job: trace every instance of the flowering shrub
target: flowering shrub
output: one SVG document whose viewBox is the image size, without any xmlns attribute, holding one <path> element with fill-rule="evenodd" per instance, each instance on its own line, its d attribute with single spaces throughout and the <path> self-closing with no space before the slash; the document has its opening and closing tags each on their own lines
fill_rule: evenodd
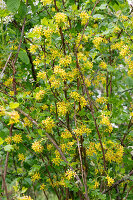
<svg viewBox="0 0 133 200">
<path fill-rule="evenodd" d="M 104 1 L 82 0 L 78 1 L 50 0 L 30 1 L 21 0 L 0 1 L 0 25 L 1 29 L 0 38 L 0 142 L 1 190 L 2 199 L 23 199 L 27 200 L 38 199 L 50 199 L 50 193 L 54 194 L 59 200 L 72 199 L 70 200 L 82 199 L 87 200 L 132 199 L 132 180 L 133 172 L 132 168 L 133 124 L 133 105 L 132 101 L 133 87 L 133 47 L 132 40 L 133 20 L 132 11 L 127 1 L 119 0 Z M 5 23 L 6 19 L 11 16 L 13 17 Z"/>
</svg>

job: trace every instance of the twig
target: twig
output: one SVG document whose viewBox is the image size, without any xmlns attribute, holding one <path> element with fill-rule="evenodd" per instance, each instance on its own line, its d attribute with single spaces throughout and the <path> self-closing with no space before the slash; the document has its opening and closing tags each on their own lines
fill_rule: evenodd
<svg viewBox="0 0 133 200">
<path fill-rule="evenodd" d="M 2 79 L 4 74 L 4 72 L 7 66 L 10 59 L 12 55 L 12 51 L 9 55 L 9 56 L 3 69 L 0 75 L 0 79 Z"/>
</svg>

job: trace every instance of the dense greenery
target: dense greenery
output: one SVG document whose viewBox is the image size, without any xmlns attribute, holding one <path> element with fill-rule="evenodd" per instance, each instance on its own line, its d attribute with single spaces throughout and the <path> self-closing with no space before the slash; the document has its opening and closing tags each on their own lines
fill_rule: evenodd
<svg viewBox="0 0 133 200">
<path fill-rule="evenodd" d="M 0 171 L 1 175 L 0 184 L 1 199 L 29 200 L 52 199 L 56 198 L 60 200 L 116 200 L 133 199 L 133 162 L 132 158 L 133 154 L 133 105 L 132 101 L 133 89 L 133 20 L 132 7 L 129 6 L 127 1 L 121 0 L 44 0 L 37 1 L 35 0 L 0 0 L 0 22 L 1 26 L 0 37 Z"/>
</svg>

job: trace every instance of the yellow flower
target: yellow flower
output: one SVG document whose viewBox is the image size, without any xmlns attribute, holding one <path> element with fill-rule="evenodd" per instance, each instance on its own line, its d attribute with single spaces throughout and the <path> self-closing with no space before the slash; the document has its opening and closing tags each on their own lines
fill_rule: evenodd
<svg viewBox="0 0 133 200">
<path fill-rule="evenodd" d="M 45 90 L 39 90 L 41 91 L 37 92 L 35 96 L 36 100 L 41 100 L 43 97 L 45 93 Z"/>
<path fill-rule="evenodd" d="M 36 142 L 32 143 L 32 148 L 35 152 L 40 153 L 43 151 L 43 146 L 42 146 L 40 141 L 34 141 Z"/>
<path fill-rule="evenodd" d="M 60 65 L 62 65 L 66 67 L 66 66 L 70 65 L 72 60 L 71 57 L 71 56 L 66 55 L 66 56 L 60 59 L 59 64 Z"/>
<path fill-rule="evenodd" d="M 45 103 L 44 105 L 40 107 L 44 110 L 48 109 L 48 107 Z"/>
<path fill-rule="evenodd" d="M 104 104 L 102 103 L 107 103 L 107 99 L 104 97 L 98 97 L 96 100 L 97 103 Z"/>
<path fill-rule="evenodd" d="M 55 15 L 55 22 L 58 24 L 67 22 L 67 18 L 66 14 L 59 12 Z"/>
<path fill-rule="evenodd" d="M 10 116 L 9 126 L 11 124 L 18 123 L 20 118 L 20 117 L 17 111 L 14 110 L 11 112 L 7 114 Z"/>
<path fill-rule="evenodd" d="M 102 61 L 99 66 L 101 67 L 99 68 L 106 69 L 107 68 L 107 64 L 106 63 Z"/>
<path fill-rule="evenodd" d="M 31 53 L 35 53 L 37 48 L 38 48 L 37 45 L 31 45 L 29 49 L 29 50 Z"/>
<path fill-rule="evenodd" d="M 37 77 L 40 79 L 45 79 L 46 77 L 46 72 L 38 72 Z"/>
<path fill-rule="evenodd" d="M 69 170 L 66 171 L 65 175 L 68 180 L 72 179 L 74 176 L 75 178 L 76 172 L 73 172 L 73 171 L 69 169 Z"/>
<path fill-rule="evenodd" d="M 55 125 L 54 120 L 49 117 L 47 117 L 45 121 L 44 119 L 42 122 L 42 125 L 43 123 L 47 132 L 52 132 L 52 129 Z"/>
<path fill-rule="evenodd" d="M 95 182 L 94 189 L 98 188 L 99 187 L 99 183 L 96 179 Z"/>
<path fill-rule="evenodd" d="M 18 157 L 19 162 L 20 161 L 24 161 L 25 159 L 25 157 L 23 153 L 20 154 L 19 152 Z"/>
<path fill-rule="evenodd" d="M 12 86 L 11 85 L 13 81 L 13 78 L 12 77 L 8 79 L 4 82 L 4 85 L 8 86 Z"/>
<path fill-rule="evenodd" d="M 33 175 L 32 174 L 31 180 L 32 178 L 32 182 L 36 182 L 34 181 L 41 179 L 40 174 L 41 173 L 37 172 Z"/>
<path fill-rule="evenodd" d="M 19 134 L 15 134 L 12 138 L 12 139 L 15 143 L 19 143 L 22 142 L 22 136 Z"/>
<path fill-rule="evenodd" d="M 98 48 L 99 50 L 99 45 L 103 42 L 103 38 L 101 37 L 95 37 L 93 41 L 93 43 L 97 50 Z"/>
<path fill-rule="evenodd" d="M 72 135 L 69 130 L 65 129 L 64 132 L 61 133 L 61 137 L 65 139 L 70 138 L 72 138 Z"/>
<path fill-rule="evenodd" d="M 17 200 L 34 200 L 29 196 L 24 196 L 22 197 L 18 197 Z"/>
<path fill-rule="evenodd" d="M 53 0 L 41 0 L 41 2 L 43 3 L 43 7 L 44 6 L 52 4 Z"/>
<path fill-rule="evenodd" d="M 65 116 L 68 111 L 68 103 L 62 102 L 58 102 L 57 105 L 57 111 L 60 117 L 61 116 Z"/>
<path fill-rule="evenodd" d="M 108 186 L 111 187 L 114 182 L 114 178 L 113 180 L 112 178 L 108 176 L 106 177 L 108 184 Z"/>
<path fill-rule="evenodd" d="M 9 137 L 5 138 L 5 142 L 8 144 L 11 144 L 12 140 L 11 136 L 7 136 Z"/>
<path fill-rule="evenodd" d="M 54 69 L 54 73 L 60 76 L 61 78 L 66 79 L 66 76 L 67 74 L 64 69 L 63 69 L 59 66 L 55 66 Z"/>
<path fill-rule="evenodd" d="M 44 183 L 40 186 L 40 190 L 44 190 L 46 186 Z"/>
<path fill-rule="evenodd" d="M 30 120 L 26 117 L 22 120 L 24 120 L 24 127 L 28 126 L 31 127 L 32 127 L 32 124 Z"/>
<path fill-rule="evenodd" d="M 90 17 L 92 16 L 89 16 L 84 10 L 82 13 L 81 11 L 80 18 L 82 19 L 81 24 L 84 25 L 86 24 L 89 18 Z"/>
</svg>

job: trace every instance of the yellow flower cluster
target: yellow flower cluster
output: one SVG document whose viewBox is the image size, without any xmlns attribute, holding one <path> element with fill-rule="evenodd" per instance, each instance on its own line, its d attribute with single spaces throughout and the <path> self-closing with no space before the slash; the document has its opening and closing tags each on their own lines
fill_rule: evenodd
<svg viewBox="0 0 133 200">
<path fill-rule="evenodd" d="M 80 17 L 82 21 L 81 22 L 82 25 L 85 25 L 87 22 L 90 16 L 84 11 L 80 13 Z"/>
<path fill-rule="evenodd" d="M 117 143 L 114 143 L 114 142 L 110 140 L 105 143 L 103 143 L 103 147 L 105 151 L 105 160 L 111 163 L 112 162 L 121 163 L 123 158 L 124 150 L 123 146 Z M 93 154 L 97 154 L 96 155 L 100 153 L 101 152 L 101 148 L 100 143 L 98 143 L 90 142 L 89 147 L 86 151 L 86 152 L 88 156 L 92 156 Z"/>
<path fill-rule="evenodd" d="M 34 141 L 36 142 L 32 143 L 32 149 L 37 153 L 41 153 L 43 150 L 43 146 L 42 146 L 40 141 Z"/>
<path fill-rule="evenodd" d="M 41 0 L 41 2 L 43 3 L 43 7 L 44 6 L 52 4 L 53 0 Z"/>
<path fill-rule="evenodd" d="M 78 128 L 73 130 L 73 131 L 76 135 L 77 137 L 83 135 L 85 132 L 88 136 L 91 132 L 91 130 L 84 125 L 82 125 Z"/>
<path fill-rule="evenodd" d="M 35 98 L 37 100 L 41 100 L 43 97 L 45 93 L 45 90 L 40 90 L 40 91 L 36 93 Z"/>
<path fill-rule="evenodd" d="M 125 61 L 128 66 L 128 75 L 132 77 L 133 77 L 133 59 L 132 61 L 130 57 L 131 56 L 127 57 L 126 56 Z"/>
<path fill-rule="evenodd" d="M 40 174 L 39 172 L 35 172 L 34 176 L 33 174 L 31 178 L 33 183 L 34 182 L 36 182 L 34 181 L 41 179 Z"/>
<path fill-rule="evenodd" d="M 101 118 L 102 118 L 100 122 L 100 124 L 105 125 L 109 128 L 105 131 L 109 132 L 108 131 L 111 133 L 113 129 L 113 128 L 110 122 L 109 117 L 103 114 L 102 113 Z"/>
<path fill-rule="evenodd" d="M 55 125 L 54 120 L 49 117 L 46 118 L 46 119 L 42 121 L 42 123 L 45 127 L 45 129 L 48 133 L 52 132 L 52 128 L 56 126 Z"/>
<path fill-rule="evenodd" d="M 23 153 L 20 154 L 19 152 L 18 157 L 19 162 L 20 161 L 24 161 L 25 159 L 25 157 Z"/>
<path fill-rule="evenodd" d="M 93 63 L 89 61 L 88 60 L 85 64 L 84 62 L 85 67 L 88 67 L 86 68 L 91 70 L 93 67 Z"/>
<path fill-rule="evenodd" d="M 43 183 L 42 185 L 41 183 L 40 190 L 44 190 L 46 187 L 47 186 Z"/>
<path fill-rule="evenodd" d="M 66 56 L 60 59 L 59 64 L 60 65 L 62 65 L 66 67 L 66 66 L 70 65 L 72 60 L 71 57 L 71 56 L 66 55 Z"/>
<path fill-rule="evenodd" d="M 73 68 L 75 69 L 71 69 L 73 70 L 67 73 L 67 78 L 70 82 L 74 80 L 75 80 L 76 77 L 79 77 L 79 72 L 77 68 Z"/>
<path fill-rule="evenodd" d="M 78 61 L 83 60 L 83 61 L 87 61 L 87 57 L 82 53 L 80 51 L 77 55 L 78 59 Z"/>
<path fill-rule="evenodd" d="M 39 72 L 38 71 L 37 78 L 42 79 L 44 80 L 46 77 L 46 72 Z"/>
<path fill-rule="evenodd" d="M 106 63 L 102 61 L 99 65 L 101 67 L 99 68 L 106 69 L 107 69 L 107 64 Z"/>
<path fill-rule="evenodd" d="M 60 152 L 59 154 L 58 150 L 55 150 L 55 153 L 56 157 L 52 159 L 52 161 L 55 165 L 59 166 L 59 165 L 62 160 L 60 156 Z"/>
<path fill-rule="evenodd" d="M 44 110 L 48 109 L 48 107 L 45 103 L 44 105 L 40 107 Z"/>
<path fill-rule="evenodd" d="M 4 107 L 2 106 L 0 106 L 0 116 L 2 116 L 6 114 L 6 111 Z"/>
<path fill-rule="evenodd" d="M 49 80 L 51 84 L 51 88 L 52 87 L 56 89 L 60 87 L 60 80 L 56 78 L 55 78 L 54 74 L 53 76 L 51 76 Z"/>
<path fill-rule="evenodd" d="M 123 158 L 124 150 L 123 146 L 117 143 L 115 143 L 110 140 L 108 141 L 107 142 L 105 148 L 106 149 L 105 158 L 107 161 L 111 162 L 113 161 L 117 163 L 121 163 Z"/>
<path fill-rule="evenodd" d="M 32 124 L 30 120 L 26 117 L 22 120 L 24 120 L 24 127 L 29 126 L 27 127 L 32 127 Z"/>
<path fill-rule="evenodd" d="M 12 77 L 8 79 L 4 82 L 4 85 L 8 86 L 12 86 L 11 85 L 13 81 L 13 78 Z"/>
<path fill-rule="evenodd" d="M 41 37 L 42 31 L 42 26 L 35 26 L 32 32 L 33 32 L 33 35 L 38 38 Z"/>
<path fill-rule="evenodd" d="M 37 56 L 33 62 L 34 65 L 37 66 L 43 61 L 38 57 Z"/>
<path fill-rule="evenodd" d="M 125 21 L 128 20 L 128 17 L 124 15 L 123 15 L 121 16 L 120 17 L 121 21 Z"/>
<path fill-rule="evenodd" d="M 19 134 L 15 134 L 12 138 L 12 139 L 15 143 L 19 143 L 22 142 L 22 136 Z"/>
<path fill-rule="evenodd" d="M 112 49 L 116 49 L 120 50 L 124 44 L 124 43 L 121 39 L 121 41 L 111 45 L 111 49 L 114 50 Z"/>
<path fill-rule="evenodd" d="M 72 97 L 75 101 L 80 102 L 81 108 L 85 107 L 87 104 L 87 102 L 84 97 L 79 94 L 75 91 L 70 93 L 71 99 Z"/>
<path fill-rule="evenodd" d="M 9 113 L 8 114 L 10 117 L 9 126 L 11 124 L 18 123 L 19 122 L 20 116 L 17 111 L 14 110 Z"/>
<path fill-rule="evenodd" d="M 112 178 L 108 176 L 106 177 L 108 184 L 108 186 L 111 187 L 114 182 L 114 178 L 113 180 Z"/>
<path fill-rule="evenodd" d="M 94 189 L 98 188 L 100 184 L 99 183 L 96 179 L 95 182 Z"/>
<path fill-rule="evenodd" d="M 5 142 L 8 144 L 11 144 L 12 140 L 11 136 L 7 136 L 9 137 L 5 138 Z"/>
<path fill-rule="evenodd" d="M 43 34 L 46 38 L 46 39 L 50 38 L 53 32 L 53 30 L 49 28 L 45 29 L 43 29 Z"/>
<path fill-rule="evenodd" d="M 47 144 L 47 148 L 49 152 L 52 148 L 53 147 L 52 144 Z"/>
<path fill-rule="evenodd" d="M 96 102 L 102 104 L 107 103 L 107 98 L 103 97 L 98 97 L 96 100 Z"/>
<path fill-rule="evenodd" d="M 67 17 L 65 13 L 58 12 L 55 16 L 55 21 L 59 26 L 59 24 L 67 22 Z"/>
<path fill-rule="evenodd" d="M 57 105 L 57 111 L 60 117 L 61 116 L 65 116 L 68 111 L 68 105 L 69 107 L 68 103 L 64 102 L 58 102 Z"/>
<path fill-rule="evenodd" d="M 95 37 L 93 41 L 93 43 L 96 49 L 99 49 L 99 47 L 102 42 L 107 43 L 107 42 L 104 38 L 100 37 Z"/>
<path fill-rule="evenodd" d="M 29 196 L 24 196 L 22 197 L 18 197 L 17 200 L 34 200 Z"/>
<path fill-rule="evenodd" d="M 120 51 L 120 55 L 123 57 L 127 56 L 129 52 L 129 49 L 127 45 L 126 45 L 122 46 L 122 47 Z"/>
<path fill-rule="evenodd" d="M 54 72 L 55 74 L 60 76 L 62 79 L 66 79 L 67 74 L 64 69 L 63 69 L 59 66 L 55 66 L 54 68 Z"/>
<path fill-rule="evenodd" d="M 68 169 L 65 174 L 66 178 L 69 180 L 73 178 L 74 176 L 75 178 L 76 173 L 77 172 L 75 172 L 70 169 Z"/>
<path fill-rule="evenodd" d="M 31 45 L 29 49 L 30 53 L 35 53 L 37 48 L 38 48 L 37 45 Z"/>
<path fill-rule="evenodd" d="M 80 98 L 80 94 L 79 94 L 75 91 L 70 93 L 71 99 L 72 97 L 75 101 L 79 102 Z"/>
<path fill-rule="evenodd" d="M 61 134 L 61 137 L 65 139 L 70 138 L 72 138 L 72 135 L 69 130 L 65 129 Z"/>
<path fill-rule="evenodd" d="M 90 148 L 86 150 L 87 155 L 89 156 L 93 156 L 93 154 L 97 154 L 95 146 L 95 143 L 94 142 L 90 142 L 89 147 Z"/>
</svg>

